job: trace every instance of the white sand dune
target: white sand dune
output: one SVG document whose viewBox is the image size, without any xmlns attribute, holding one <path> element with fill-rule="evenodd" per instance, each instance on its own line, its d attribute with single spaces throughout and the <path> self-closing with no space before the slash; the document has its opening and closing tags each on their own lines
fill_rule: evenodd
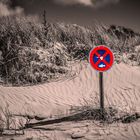
<svg viewBox="0 0 140 140">
<path fill-rule="evenodd" d="M 12 113 L 19 114 L 23 114 L 27 113 L 29 115 L 45 115 L 45 116 L 65 114 L 71 106 L 77 106 L 86 105 L 84 99 L 90 104 L 93 103 L 93 106 L 97 101 L 96 97 L 99 97 L 99 89 L 98 72 L 92 69 L 89 64 L 83 64 L 79 66 L 82 67 L 82 70 L 78 76 L 74 78 L 67 80 L 58 82 L 54 82 L 46 84 L 36 86 L 24 87 L 6 87 L 0 86 L 0 106 L 5 106 L 6 102 L 9 104 L 9 108 Z M 114 106 L 120 109 L 129 111 L 135 111 L 140 112 L 140 68 L 135 66 L 130 66 L 122 63 L 120 64 L 116 64 L 108 71 L 104 73 L 104 80 L 105 102 L 106 106 Z M 79 70 L 79 67 L 76 69 Z"/>
</svg>

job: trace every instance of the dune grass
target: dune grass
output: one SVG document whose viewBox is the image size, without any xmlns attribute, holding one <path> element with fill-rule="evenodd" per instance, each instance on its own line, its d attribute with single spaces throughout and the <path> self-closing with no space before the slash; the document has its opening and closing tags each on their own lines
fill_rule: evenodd
<svg viewBox="0 0 140 140">
<path fill-rule="evenodd" d="M 6 16 L 8 17 L 1 17 L 0 22 L 0 76 L 3 83 L 7 85 L 11 84 L 14 86 L 29 85 L 33 85 L 45 82 L 49 82 L 53 79 L 58 79 L 64 76 L 71 71 L 70 61 L 77 61 L 88 60 L 88 56 L 91 49 L 96 46 L 102 44 L 106 45 L 112 49 L 115 55 L 116 61 L 120 62 L 119 56 L 123 56 L 121 55 L 125 52 L 135 56 L 128 56 L 133 60 L 138 61 L 138 54 L 135 50 L 135 46 L 139 44 L 139 35 L 131 32 L 124 32 L 125 30 L 117 28 L 116 29 L 107 27 L 103 25 L 97 26 L 91 30 L 87 28 L 76 25 L 70 25 L 62 23 L 49 23 L 44 17 L 44 21 L 40 22 L 33 17 Z"/>
</svg>

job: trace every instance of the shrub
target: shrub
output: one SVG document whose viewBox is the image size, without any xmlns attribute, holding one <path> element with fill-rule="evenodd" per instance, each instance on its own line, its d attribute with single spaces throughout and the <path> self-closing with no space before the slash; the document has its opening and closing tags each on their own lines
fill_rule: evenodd
<svg viewBox="0 0 140 140">
<path fill-rule="evenodd" d="M 97 27 L 92 30 L 76 25 L 72 25 L 61 23 L 51 23 L 44 19 L 45 21 L 42 25 L 38 20 L 34 20 L 34 17 L 27 17 L 9 16 L 7 17 L 1 17 L 0 22 L 0 75 L 5 84 L 20 85 L 32 85 L 45 82 L 49 82 L 53 79 L 57 79 L 62 77 L 66 75 L 70 71 L 69 67 L 70 61 L 75 61 L 88 60 L 89 53 L 92 48 L 96 46 L 101 44 L 109 46 L 117 55 L 114 57 L 119 58 L 124 52 L 133 53 L 134 55 L 134 60 L 139 61 L 138 57 L 135 51 L 135 47 L 139 42 L 139 35 L 134 33 L 130 30 L 129 32 L 125 29 L 118 29 L 114 31 L 115 26 L 111 26 L 111 28 L 102 25 Z M 128 34 L 126 38 L 124 34 Z M 128 35 L 130 33 L 134 35 Z"/>
</svg>

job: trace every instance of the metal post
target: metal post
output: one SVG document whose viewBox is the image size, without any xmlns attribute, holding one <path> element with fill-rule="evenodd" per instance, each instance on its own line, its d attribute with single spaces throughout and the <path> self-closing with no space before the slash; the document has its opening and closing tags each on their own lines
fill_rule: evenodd
<svg viewBox="0 0 140 140">
<path fill-rule="evenodd" d="M 100 108 L 102 119 L 104 119 L 104 95 L 103 82 L 103 72 L 99 72 L 99 84 L 100 98 Z"/>
</svg>

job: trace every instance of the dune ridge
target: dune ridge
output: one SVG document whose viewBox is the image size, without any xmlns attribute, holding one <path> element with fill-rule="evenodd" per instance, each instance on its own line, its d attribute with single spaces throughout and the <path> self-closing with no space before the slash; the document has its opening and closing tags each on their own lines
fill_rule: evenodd
<svg viewBox="0 0 140 140">
<path fill-rule="evenodd" d="M 10 109 L 13 113 L 18 114 L 18 113 L 23 114 L 28 113 L 29 115 L 40 114 L 47 116 L 54 115 L 58 115 L 65 114 L 73 106 L 79 106 L 86 105 L 85 100 L 90 104 L 94 106 L 98 99 L 99 95 L 98 91 L 99 87 L 98 80 L 98 72 L 92 69 L 90 65 L 85 63 L 86 64 L 81 64 L 76 68 L 78 69 L 82 67 L 82 71 L 76 76 L 74 78 L 62 80 L 58 82 L 53 82 L 36 86 L 22 87 L 6 87 L 0 86 L 0 92 L 1 106 L 9 105 Z M 139 112 L 140 110 L 139 104 L 140 92 L 140 85 L 139 81 L 140 77 L 139 67 L 133 67 L 122 63 L 120 64 L 116 64 L 108 71 L 104 73 L 104 80 L 105 102 L 105 106 L 114 106 L 118 108 L 123 110 L 130 111 L 134 110 Z"/>
</svg>

